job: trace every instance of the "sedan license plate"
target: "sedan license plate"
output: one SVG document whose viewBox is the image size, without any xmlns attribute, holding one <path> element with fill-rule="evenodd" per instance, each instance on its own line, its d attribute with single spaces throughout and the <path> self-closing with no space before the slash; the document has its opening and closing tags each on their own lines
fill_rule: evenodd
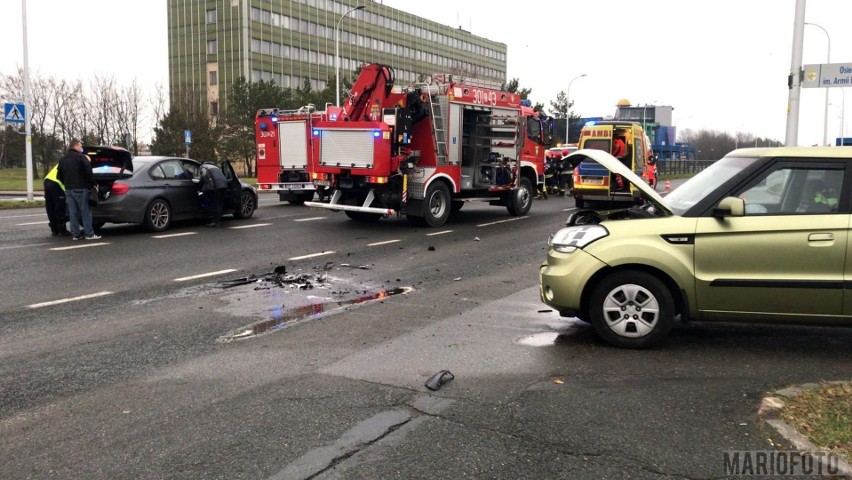
<svg viewBox="0 0 852 480">
<path fill-rule="evenodd" d="M 604 180 L 603 177 L 586 177 L 582 178 L 582 184 L 593 185 L 602 185 Z"/>
</svg>

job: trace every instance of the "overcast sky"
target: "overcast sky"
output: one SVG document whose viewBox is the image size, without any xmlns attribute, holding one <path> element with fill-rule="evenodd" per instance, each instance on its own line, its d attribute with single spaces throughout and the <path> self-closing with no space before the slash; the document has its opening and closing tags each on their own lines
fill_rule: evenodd
<svg viewBox="0 0 852 480">
<path fill-rule="evenodd" d="M 518 78 L 522 87 L 532 89 L 531 100 L 547 105 L 578 75 L 588 75 L 574 81 L 569 92 L 574 112 L 582 116 L 611 116 L 619 99 L 626 98 L 635 105 L 653 104 L 674 106 L 673 118 L 679 130 L 687 128 L 749 133 L 784 141 L 787 121 L 787 78 L 791 65 L 795 0 L 608 0 L 544 0 L 506 3 L 481 0 L 384 0 L 379 2 L 508 45 L 508 78 Z M 30 74 L 87 80 L 94 74 L 114 76 L 123 83 L 135 80 L 147 90 L 168 81 L 166 0 L 27 0 L 28 45 Z M 806 21 L 821 25 L 831 38 L 831 63 L 852 63 L 852 0 L 807 0 Z M 3 37 L 0 72 L 11 75 L 23 62 L 21 0 L 1 0 L 0 9 Z M 825 89 L 802 89 L 798 144 L 807 145 L 822 143 Z M 830 90 L 828 137 L 830 142 L 840 134 L 843 95 L 849 93 L 844 131 L 852 137 L 852 106 L 852 88 Z M 820 28 L 805 25 L 803 64 L 827 64 L 827 36 Z"/>
</svg>

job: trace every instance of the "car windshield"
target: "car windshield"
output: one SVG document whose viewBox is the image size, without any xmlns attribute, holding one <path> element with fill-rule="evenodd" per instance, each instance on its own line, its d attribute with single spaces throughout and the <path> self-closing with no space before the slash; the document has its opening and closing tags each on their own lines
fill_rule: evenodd
<svg viewBox="0 0 852 480">
<path fill-rule="evenodd" d="M 675 215 L 681 215 L 724 183 L 756 161 L 756 158 L 738 157 L 725 157 L 715 162 L 710 166 L 688 180 L 665 197 L 665 202 Z"/>
</svg>

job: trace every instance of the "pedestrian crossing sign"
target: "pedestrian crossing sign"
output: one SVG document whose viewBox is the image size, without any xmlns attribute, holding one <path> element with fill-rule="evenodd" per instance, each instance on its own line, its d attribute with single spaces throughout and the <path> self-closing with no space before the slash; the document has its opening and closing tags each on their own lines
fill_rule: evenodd
<svg viewBox="0 0 852 480">
<path fill-rule="evenodd" d="M 24 104 L 12 103 L 5 103 L 4 108 L 4 118 L 5 122 L 10 123 L 25 123 L 25 108 Z"/>
</svg>

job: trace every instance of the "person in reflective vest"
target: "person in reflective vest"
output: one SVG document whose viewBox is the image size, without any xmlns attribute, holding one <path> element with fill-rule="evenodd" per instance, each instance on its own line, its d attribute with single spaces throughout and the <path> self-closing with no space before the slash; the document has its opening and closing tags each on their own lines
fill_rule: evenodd
<svg viewBox="0 0 852 480">
<path fill-rule="evenodd" d="M 45 206 L 46 211 L 52 236 L 70 236 L 71 234 L 66 226 L 68 218 L 65 189 L 64 184 L 57 179 L 58 167 L 57 163 L 48 173 L 45 177 L 43 183 Z"/>
</svg>

